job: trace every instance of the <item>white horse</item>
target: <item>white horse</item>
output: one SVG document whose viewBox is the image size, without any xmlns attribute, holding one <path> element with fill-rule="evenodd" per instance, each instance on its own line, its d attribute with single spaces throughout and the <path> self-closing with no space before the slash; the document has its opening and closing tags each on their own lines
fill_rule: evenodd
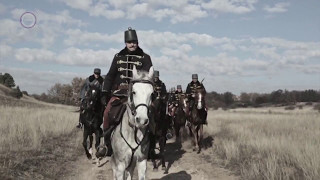
<svg viewBox="0 0 320 180">
<path fill-rule="evenodd" d="M 112 165 L 114 179 L 119 180 L 128 179 L 132 179 L 135 166 L 138 168 L 138 172 L 139 180 L 143 180 L 145 179 L 147 164 L 147 160 L 149 148 L 148 126 L 149 122 L 149 108 L 151 104 L 151 98 L 153 91 L 153 85 L 152 81 L 153 77 L 153 67 L 150 68 L 149 72 L 137 72 L 135 65 L 133 68 L 133 78 L 130 83 L 129 87 L 127 107 L 120 124 L 114 131 L 112 136 L 111 143 L 113 150 L 113 154 L 111 158 L 111 167 Z"/>
</svg>

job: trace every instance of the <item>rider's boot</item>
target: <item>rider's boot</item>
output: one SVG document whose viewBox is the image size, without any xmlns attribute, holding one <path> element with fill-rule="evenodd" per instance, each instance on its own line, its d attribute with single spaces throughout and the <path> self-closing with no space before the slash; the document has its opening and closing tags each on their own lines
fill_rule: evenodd
<svg viewBox="0 0 320 180">
<path fill-rule="evenodd" d="M 104 145 L 98 149 L 96 153 L 96 157 L 99 158 L 107 156 L 111 156 L 112 154 L 111 140 L 110 138 L 113 126 L 110 127 L 106 130 L 105 130 L 103 135 L 104 139 Z"/>
</svg>

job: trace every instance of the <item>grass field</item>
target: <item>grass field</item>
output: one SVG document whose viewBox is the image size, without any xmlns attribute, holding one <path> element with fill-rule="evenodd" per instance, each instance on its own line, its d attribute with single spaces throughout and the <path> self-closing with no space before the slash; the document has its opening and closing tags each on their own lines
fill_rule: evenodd
<svg viewBox="0 0 320 180">
<path fill-rule="evenodd" d="M 77 122 L 78 117 L 78 113 L 71 112 L 76 108 L 68 107 L 63 108 L 52 106 L 40 108 L 27 107 L 22 107 L 0 106 L 0 112 L 1 116 L 0 123 L 1 124 L 0 129 L 0 152 L 6 151 L 27 150 L 31 150 L 41 148 L 41 143 L 49 137 L 60 136 L 68 135 L 74 128 Z"/>
<path fill-rule="evenodd" d="M 224 165 L 239 172 L 244 179 L 320 179 L 320 155 L 319 151 L 320 147 L 320 113 L 314 110 L 310 107 L 289 111 L 279 107 L 275 108 L 239 109 L 226 111 L 220 110 L 209 112 L 209 125 L 206 129 L 206 132 L 214 136 L 215 151 L 223 160 Z"/>
</svg>

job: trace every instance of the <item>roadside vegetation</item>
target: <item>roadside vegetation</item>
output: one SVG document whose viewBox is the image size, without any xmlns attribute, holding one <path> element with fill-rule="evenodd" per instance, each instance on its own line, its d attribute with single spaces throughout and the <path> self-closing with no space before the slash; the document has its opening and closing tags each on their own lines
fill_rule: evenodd
<svg viewBox="0 0 320 180">
<path fill-rule="evenodd" d="M 306 107 L 288 111 L 283 107 L 263 108 L 245 108 L 233 110 L 224 110 L 210 111 L 209 116 L 209 125 L 206 130 L 210 134 L 214 136 L 214 151 L 223 161 L 223 165 L 238 172 L 244 179 L 265 179 L 269 180 L 278 179 L 320 179 L 320 155 L 319 151 L 320 147 L 320 113 L 311 106 L 305 106 Z"/>
</svg>

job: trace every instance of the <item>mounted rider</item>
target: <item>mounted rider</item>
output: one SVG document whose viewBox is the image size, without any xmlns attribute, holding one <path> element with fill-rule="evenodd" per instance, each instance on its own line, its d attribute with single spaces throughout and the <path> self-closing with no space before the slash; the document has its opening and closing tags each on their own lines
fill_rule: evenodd
<svg viewBox="0 0 320 180">
<path fill-rule="evenodd" d="M 103 78 L 101 76 L 101 69 L 97 68 L 95 68 L 93 74 L 86 78 L 85 82 L 82 87 L 80 93 L 80 100 L 81 104 L 80 109 L 79 124 L 75 127 L 80 128 L 81 128 L 83 124 L 81 116 L 82 113 L 81 113 L 83 109 L 82 110 L 82 105 L 84 100 L 87 93 L 90 88 L 91 87 L 95 86 L 96 88 L 101 90 L 103 81 Z"/>
<path fill-rule="evenodd" d="M 104 140 L 105 146 L 97 152 L 96 156 L 101 157 L 105 155 L 109 156 L 112 154 L 110 136 L 112 131 L 116 126 L 118 122 L 113 122 L 113 120 L 110 116 L 110 114 L 116 106 L 120 106 L 127 101 L 127 97 L 130 80 L 132 79 L 132 71 L 134 64 L 137 70 L 141 70 L 148 71 L 152 65 L 151 57 L 143 51 L 138 45 L 138 39 L 137 34 L 135 30 L 129 27 L 124 33 L 124 39 L 126 47 L 114 56 L 111 66 L 104 80 L 102 88 L 102 93 L 103 95 L 101 101 L 106 107 L 104 115 L 103 129 L 104 133 Z M 118 117 L 119 113 L 114 116 Z M 108 151 L 106 154 L 106 148 L 107 147 Z M 150 144 L 151 149 L 152 144 Z"/>
<path fill-rule="evenodd" d="M 174 93 L 171 100 L 169 107 L 170 113 L 169 111 L 169 116 L 173 117 L 175 116 L 175 112 L 179 104 L 180 99 L 183 94 L 184 96 L 183 90 L 182 92 L 182 87 L 181 85 L 177 85 L 177 89 Z"/>
<path fill-rule="evenodd" d="M 188 85 L 186 89 L 186 93 L 188 96 L 190 101 L 189 105 L 190 109 L 192 108 L 195 102 L 194 98 L 195 96 L 195 92 L 196 94 L 197 89 L 204 89 L 202 90 L 206 91 L 204 85 L 202 84 L 203 83 L 198 81 L 198 74 L 192 74 L 192 80 Z M 204 123 L 205 124 L 207 124 L 207 120 L 205 118 Z M 205 110 L 207 111 L 207 109 L 205 106 Z"/>
<path fill-rule="evenodd" d="M 166 99 L 167 92 L 165 84 L 159 79 L 159 71 L 154 71 L 154 84 L 155 98 L 161 99 L 164 102 Z"/>
</svg>

